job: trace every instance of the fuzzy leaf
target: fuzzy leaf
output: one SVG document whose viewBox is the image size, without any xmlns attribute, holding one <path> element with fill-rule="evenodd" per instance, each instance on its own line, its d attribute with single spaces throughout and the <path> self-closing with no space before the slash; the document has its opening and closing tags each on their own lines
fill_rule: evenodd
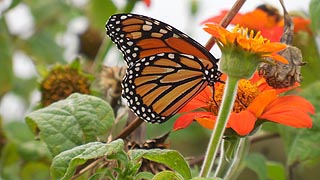
<svg viewBox="0 0 320 180">
<path fill-rule="evenodd" d="M 141 158 L 148 159 L 148 160 L 164 164 L 175 171 L 177 171 L 183 178 L 187 179 L 191 179 L 191 173 L 188 164 L 183 157 L 178 151 L 164 149 L 166 150 L 157 149 L 154 149 L 150 150 L 132 150 L 128 152 L 129 156 L 134 160 L 140 160 Z"/>
<path fill-rule="evenodd" d="M 63 151 L 88 142 L 96 141 L 99 137 L 102 138 L 106 137 L 114 122 L 114 116 L 111 107 L 104 101 L 96 97 L 92 96 L 75 93 L 70 96 L 66 99 L 54 103 L 49 106 L 30 113 L 26 116 L 26 121 L 29 126 L 35 132 L 39 131 L 40 138 L 46 143 L 49 149 L 54 156 Z"/>
<path fill-rule="evenodd" d="M 135 179 L 138 180 L 145 180 L 152 179 L 154 176 L 155 175 L 150 172 L 141 172 L 139 173 L 135 176 Z"/>
<path fill-rule="evenodd" d="M 83 164 L 88 161 L 88 160 L 110 155 L 117 153 L 123 150 L 124 145 L 123 141 L 119 139 L 107 144 L 99 142 L 93 142 L 79 146 L 61 153 L 54 158 L 50 168 L 51 170 L 51 174 L 53 179 L 59 179 L 61 180 L 70 179 L 74 173 L 77 167 L 78 166 Z"/>
<path fill-rule="evenodd" d="M 163 171 L 155 175 L 152 179 L 153 180 L 165 180 L 163 179 L 168 180 L 184 180 L 184 178 L 180 175 L 174 172 L 170 171 Z"/>
</svg>

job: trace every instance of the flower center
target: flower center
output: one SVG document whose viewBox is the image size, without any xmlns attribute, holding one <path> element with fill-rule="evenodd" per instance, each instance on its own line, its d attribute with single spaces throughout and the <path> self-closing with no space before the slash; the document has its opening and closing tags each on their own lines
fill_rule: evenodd
<svg viewBox="0 0 320 180">
<path fill-rule="evenodd" d="M 236 98 L 233 109 L 233 112 L 238 113 L 246 109 L 250 104 L 258 95 L 260 93 L 258 88 L 257 85 L 252 83 L 248 80 L 243 79 L 239 81 L 238 89 Z M 223 92 L 225 85 L 221 83 L 221 84 L 215 86 L 214 100 L 212 100 L 209 104 L 209 110 L 213 112 L 216 116 L 218 114 L 219 108 L 221 104 Z"/>
</svg>

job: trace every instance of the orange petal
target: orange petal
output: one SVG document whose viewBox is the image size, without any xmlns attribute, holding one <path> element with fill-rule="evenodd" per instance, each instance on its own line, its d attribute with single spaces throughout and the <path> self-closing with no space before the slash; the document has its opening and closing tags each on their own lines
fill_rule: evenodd
<svg viewBox="0 0 320 180">
<path fill-rule="evenodd" d="M 275 53 L 271 54 L 272 55 L 268 54 L 263 57 L 269 57 L 275 60 L 284 64 L 289 64 L 288 60 L 282 56 L 276 53 Z"/>
<path fill-rule="evenodd" d="M 276 90 L 277 94 L 280 94 L 286 92 L 295 88 L 299 86 L 300 86 L 300 84 L 296 82 L 296 83 L 293 84 L 295 85 L 285 88 L 275 89 L 267 84 L 266 80 L 263 78 L 259 76 L 257 76 L 259 77 L 252 80 L 254 81 L 250 80 L 251 82 L 255 82 L 258 86 L 258 87 L 261 92 L 269 90 Z"/>
<path fill-rule="evenodd" d="M 202 126 L 209 129 L 213 129 L 216 122 L 216 119 L 218 117 L 212 114 L 211 115 L 206 117 L 202 116 L 204 117 L 195 118 L 196 121 Z M 229 123 L 227 123 L 226 128 L 229 128 L 230 127 Z"/>
<path fill-rule="evenodd" d="M 230 10 L 222 10 L 219 15 L 212 17 L 202 22 L 201 23 L 201 24 L 212 23 L 220 23 L 220 22 L 225 16 L 228 12 Z M 240 21 L 242 14 L 238 13 L 232 20 L 230 24 L 238 24 Z"/>
<path fill-rule="evenodd" d="M 267 107 L 265 111 L 261 116 L 261 118 L 271 121 L 286 125 L 291 126 L 298 128 L 311 128 L 312 126 L 312 120 L 309 114 L 314 114 L 315 112 L 313 105 L 305 99 L 301 97 L 292 95 L 290 96 L 286 96 L 280 97 L 278 98 Z"/>
<path fill-rule="evenodd" d="M 242 136 L 248 135 L 253 129 L 257 118 L 256 118 L 254 114 L 249 111 L 245 110 L 246 111 L 242 111 L 239 113 L 231 113 L 230 117 L 229 122 L 228 122 L 231 128 L 238 134 Z"/>
<path fill-rule="evenodd" d="M 186 128 L 192 123 L 195 118 L 202 117 L 211 117 L 212 115 L 212 113 L 208 112 L 190 112 L 192 113 L 188 113 L 181 116 L 176 120 L 173 126 L 173 129 L 174 131 Z"/>
<path fill-rule="evenodd" d="M 260 29 L 261 33 L 262 36 L 269 39 L 271 43 L 272 42 L 280 42 L 280 39 L 283 33 L 283 26 L 277 26 L 270 28 L 266 28 Z"/>
<path fill-rule="evenodd" d="M 241 20 L 241 26 L 247 27 L 247 28 L 251 29 L 260 30 L 260 29 L 272 26 L 273 22 L 270 22 L 270 18 L 269 18 L 267 13 L 260 9 L 256 9 L 251 12 L 244 14 Z"/>
<path fill-rule="evenodd" d="M 206 27 L 204 27 L 204 30 L 213 36 L 217 38 L 220 38 L 221 34 L 220 32 L 223 31 L 221 27 L 217 24 L 205 24 Z"/>
<path fill-rule="evenodd" d="M 247 109 L 257 117 L 257 118 L 261 116 L 261 115 L 265 109 L 265 107 L 269 105 L 273 100 L 277 98 L 277 94 L 275 90 L 267 90 L 269 91 L 264 91 L 259 94 L 251 103 Z"/>
<path fill-rule="evenodd" d="M 294 32 L 303 31 L 305 31 L 311 34 L 312 32 L 310 26 L 311 22 L 310 19 L 306 19 L 302 17 L 293 17 L 294 27 Z"/>
<path fill-rule="evenodd" d="M 208 26 L 203 29 L 210 34 L 218 39 L 219 39 L 219 40 L 222 44 L 226 44 L 227 42 L 226 36 L 229 34 L 231 34 L 230 32 L 220 26 L 221 25 L 215 24 L 206 24 L 204 25 Z"/>
<path fill-rule="evenodd" d="M 216 121 L 216 116 L 212 118 L 196 118 L 195 120 L 202 126 L 209 129 L 213 129 Z"/>
<path fill-rule="evenodd" d="M 258 52 L 262 52 L 269 53 L 278 52 L 286 48 L 287 46 L 286 44 L 275 42 L 272 42 L 263 44 L 258 45 L 258 43 L 255 48 L 255 51 Z"/>
<path fill-rule="evenodd" d="M 283 96 L 278 98 L 267 107 L 266 106 L 266 111 L 273 111 L 271 110 L 276 108 L 274 107 L 281 106 L 280 109 L 285 107 L 294 108 L 298 108 L 302 111 L 308 113 L 314 114 L 315 112 L 314 106 L 308 101 L 305 99 L 299 96 L 291 95 L 286 95 L 288 96 Z"/>
<path fill-rule="evenodd" d="M 262 79 L 259 75 L 258 71 L 257 70 L 253 75 L 250 80 L 251 83 L 256 83 Z"/>
<path fill-rule="evenodd" d="M 276 89 L 278 95 L 279 94 L 289 91 L 290 90 L 296 89 L 295 90 L 299 92 L 300 90 L 300 89 L 296 87 L 298 87 L 301 85 L 297 82 L 295 82 L 294 85 L 290 86 L 291 87 Z"/>
</svg>

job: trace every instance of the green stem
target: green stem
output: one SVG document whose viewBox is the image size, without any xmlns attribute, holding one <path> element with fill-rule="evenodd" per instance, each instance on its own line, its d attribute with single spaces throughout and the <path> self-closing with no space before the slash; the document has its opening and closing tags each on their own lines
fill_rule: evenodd
<svg viewBox="0 0 320 180">
<path fill-rule="evenodd" d="M 237 89 L 239 78 L 233 77 L 228 76 L 225 87 L 222 101 L 218 115 L 214 130 L 213 130 L 207 150 L 203 164 L 200 173 L 200 177 L 208 177 L 214 163 L 214 162 L 218 148 L 224 132 L 227 123 L 233 107 L 236 96 Z"/>
<path fill-rule="evenodd" d="M 92 68 L 92 72 L 100 72 L 101 70 L 102 64 L 104 60 L 105 57 L 109 51 L 112 46 L 112 42 L 109 38 L 106 40 L 104 40 L 100 48 L 99 49 L 98 53 L 94 61 L 94 64 Z M 127 1 L 127 3 L 125 7 L 119 12 L 123 13 L 127 13 L 131 12 L 135 5 L 137 1 L 138 0 L 129 0 L 131 1 Z"/>
<path fill-rule="evenodd" d="M 223 139 L 221 143 L 221 151 L 220 160 L 216 169 L 215 173 L 215 177 L 217 177 L 221 178 L 225 180 L 231 179 L 231 177 L 233 177 L 237 176 L 237 170 L 241 161 L 243 157 L 247 152 L 248 143 L 248 138 L 244 137 L 245 138 L 236 137 L 235 138 L 231 138 Z"/>
<path fill-rule="evenodd" d="M 101 70 L 104 59 L 107 54 L 112 46 L 112 41 L 109 39 L 104 39 L 101 45 L 94 61 L 94 63 L 92 67 L 92 71 L 90 72 L 100 72 Z"/>
</svg>

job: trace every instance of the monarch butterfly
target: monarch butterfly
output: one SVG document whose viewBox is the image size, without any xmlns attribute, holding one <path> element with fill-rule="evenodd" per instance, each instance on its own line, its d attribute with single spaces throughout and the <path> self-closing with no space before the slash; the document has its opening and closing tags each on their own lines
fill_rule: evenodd
<svg viewBox="0 0 320 180">
<path fill-rule="evenodd" d="M 210 52 L 197 42 L 185 34 L 169 25 L 152 18 L 135 14 L 115 14 L 110 17 L 106 24 L 106 28 L 107 34 L 116 45 L 123 55 L 128 67 L 126 74 L 122 82 L 123 91 L 121 96 L 127 100 L 129 108 L 140 118 L 151 123 L 161 123 L 166 121 L 176 113 L 195 96 L 203 90 L 208 85 L 213 86 L 215 82 L 220 81 L 221 72 L 218 69 L 217 63 L 218 61 Z"/>
</svg>

